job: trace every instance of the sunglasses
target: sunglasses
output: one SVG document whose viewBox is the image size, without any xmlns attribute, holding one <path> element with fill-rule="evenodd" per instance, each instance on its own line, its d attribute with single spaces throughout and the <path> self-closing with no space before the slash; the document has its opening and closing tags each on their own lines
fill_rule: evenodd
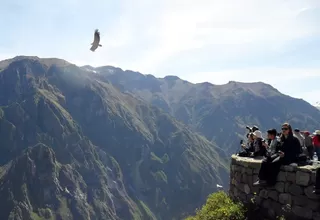
<svg viewBox="0 0 320 220">
<path fill-rule="evenodd" d="M 289 128 L 282 128 L 282 132 L 283 131 L 289 130 Z"/>
</svg>

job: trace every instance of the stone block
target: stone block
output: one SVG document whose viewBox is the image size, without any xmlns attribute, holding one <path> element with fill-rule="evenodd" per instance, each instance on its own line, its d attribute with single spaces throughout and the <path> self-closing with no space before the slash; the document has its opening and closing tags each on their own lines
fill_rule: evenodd
<svg viewBox="0 0 320 220">
<path fill-rule="evenodd" d="M 241 182 L 241 176 L 242 176 L 240 172 L 236 172 L 234 176 L 235 180 L 239 183 Z"/>
<path fill-rule="evenodd" d="M 311 210 L 316 211 L 320 211 L 320 200 L 313 200 L 309 199 L 307 203 L 307 205 Z"/>
<path fill-rule="evenodd" d="M 304 187 L 304 192 L 306 196 L 310 199 L 315 199 L 315 200 L 319 199 L 319 196 L 318 196 L 314 194 L 313 195 L 314 186 L 310 185 L 312 186 L 309 186 L 305 188 Z"/>
<path fill-rule="evenodd" d="M 295 205 L 299 206 L 304 207 L 308 205 L 309 199 L 308 197 L 301 195 L 297 195 L 299 196 L 293 196 L 292 199 L 292 204 Z"/>
<path fill-rule="evenodd" d="M 251 168 L 246 168 L 245 173 L 251 176 L 253 173 L 253 169 Z"/>
<path fill-rule="evenodd" d="M 245 174 L 252 175 L 253 171 L 253 169 L 249 167 L 242 167 L 241 172 L 243 174 Z"/>
<path fill-rule="evenodd" d="M 274 187 L 278 192 L 283 193 L 284 191 L 284 186 L 285 186 L 283 182 L 277 182 Z"/>
<path fill-rule="evenodd" d="M 310 173 L 303 172 L 299 171 L 297 171 L 296 174 L 296 184 L 303 186 L 308 186 L 310 179 Z"/>
<path fill-rule="evenodd" d="M 253 169 L 260 169 L 261 165 L 262 159 L 261 160 L 259 159 L 255 159 L 250 163 L 249 167 Z"/>
<path fill-rule="evenodd" d="M 287 182 L 285 183 L 284 192 L 288 193 L 289 192 L 289 188 L 291 184 L 290 182 Z"/>
<path fill-rule="evenodd" d="M 313 212 L 313 220 L 320 220 L 320 212 Z"/>
<path fill-rule="evenodd" d="M 259 195 L 260 191 L 260 188 L 256 186 L 252 186 L 254 187 L 251 187 L 251 192 L 256 195 Z"/>
<path fill-rule="evenodd" d="M 250 185 L 246 184 L 244 186 L 244 191 L 247 195 L 250 194 L 251 191 L 249 186 Z"/>
<path fill-rule="evenodd" d="M 252 178 L 253 183 L 257 181 L 259 179 L 258 175 L 253 175 Z"/>
<path fill-rule="evenodd" d="M 242 201 L 246 202 L 246 194 L 242 192 L 238 195 L 238 196 L 240 200 L 241 201 Z"/>
<path fill-rule="evenodd" d="M 310 184 L 313 185 L 316 183 L 316 173 L 314 170 L 310 175 Z"/>
<path fill-rule="evenodd" d="M 273 190 L 269 191 L 268 192 L 268 197 L 275 201 L 278 201 L 279 195 L 277 191 Z"/>
<path fill-rule="evenodd" d="M 268 197 L 268 191 L 264 189 L 262 189 L 259 194 L 260 197 L 265 198 L 267 199 Z"/>
<path fill-rule="evenodd" d="M 269 199 L 267 199 L 262 202 L 262 207 L 268 209 L 270 209 L 272 204 L 272 201 Z"/>
<path fill-rule="evenodd" d="M 259 174 L 260 168 L 259 166 L 258 168 L 254 168 L 253 170 L 253 174 Z"/>
<path fill-rule="evenodd" d="M 295 184 L 292 184 L 290 185 L 288 190 L 290 194 L 295 195 L 301 195 L 303 194 L 303 190 L 302 187 Z"/>
<path fill-rule="evenodd" d="M 281 169 L 281 170 L 289 172 L 293 172 L 297 170 L 297 166 L 293 165 L 284 165 L 286 166 L 282 166 Z"/>
<path fill-rule="evenodd" d="M 293 206 L 292 208 L 292 212 L 297 216 L 301 218 L 310 219 L 312 219 L 313 215 L 313 213 L 311 209 L 299 206 Z"/>
<path fill-rule="evenodd" d="M 281 193 L 279 196 L 279 202 L 284 205 L 288 205 L 287 204 L 291 205 L 292 203 L 292 198 L 290 194 L 286 193 Z"/>
<path fill-rule="evenodd" d="M 279 202 L 273 201 L 272 202 L 271 209 L 274 210 L 277 215 L 281 212 L 282 208 L 281 204 L 277 203 Z"/>
<path fill-rule="evenodd" d="M 286 175 L 286 181 L 293 182 L 297 181 L 296 180 L 296 174 L 292 172 L 287 172 Z"/>
<path fill-rule="evenodd" d="M 280 171 L 277 177 L 277 181 L 284 182 L 286 181 L 286 172 L 282 171 Z"/>
<path fill-rule="evenodd" d="M 236 178 L 232 178 L 231 181 L 232 185 L 236 185 L 237 183 L 238 182 L 234 179 Z"/>
<path fill-rule="evenodd" d="M 239 191 L 244 192 L 244 185 L 245 184 L 241 183 L 237 185 L 238 190 L 241 190 Z"/>
<path fill-rule="evenodd" d="M 247 183 L 251 188 L 253 185 L 253 176 L 251 175 L 250 176 L 249 175 L 247 179 Z"/>
<path fill-rule="evenodd" d="M 247 174 L 243 173 L 242 172 L 241 179 L 242 184 L 243 183 L 247 183 L 247 176 L 248 178 Z"/>
<path fill-rule="evenodd" d="M 235 187 L 233 190 L 234 197 L 238 197 L 239 192 L 237 188 Z"/>
</svg>

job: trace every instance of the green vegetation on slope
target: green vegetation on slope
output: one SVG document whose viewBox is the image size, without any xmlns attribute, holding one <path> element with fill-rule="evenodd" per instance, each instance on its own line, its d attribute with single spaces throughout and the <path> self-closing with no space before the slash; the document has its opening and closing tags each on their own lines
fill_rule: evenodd
<svg viewBox="0 0 320 220">
<path fill-rule="evenodd" d="M 202 206 L 202 208 L 196 211 L 196 215 L 191 217 L 186 218 L 185 220 L 240 220 L 244 220 L 245 218 L 245 210 L 244 206 L 240 203 L 236 203 L 232 201 L 230 197 L 225 193 L 225 192 L 221 191 L 220 192 L 214 193 L 209 196 L 207 200 L 205 205 Z"/>
<path fill-rule="evenodd" d="M 228 181 L 228 166 L 221 150 L 215 145 L 192 131 L 186 126 L 160 109 L 130 95 L 123 93 L 109 83 L 102 80 L 100 75 L 85 71 L 73 65 L 56 60 L 21 57 L 12 61 L 6 61 L 0 74 L 0 129 L 0 166 L 2 167 L 0 185 L 0 197 L 4 199 L 0 206 L 0 219 L 20 220 L 24 219 L 51 218 L 67 220 L 109 219 L 113 220 L 126 219 L 147 219 L 154 220 L 181 219 L 182 213 L 190 213 L 204 202 L 203 198 L 214 191 L 216 183 L 226 185 Z"/>
</svg>

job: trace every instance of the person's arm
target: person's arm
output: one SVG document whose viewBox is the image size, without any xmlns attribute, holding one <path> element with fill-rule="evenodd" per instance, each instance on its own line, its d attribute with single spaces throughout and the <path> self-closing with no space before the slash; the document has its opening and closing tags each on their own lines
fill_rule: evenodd
<svg viewBox="0 0 320 220">
<path fill-rule="evenodd" d="M 263 144 L 262 140 L 259 140 L 258 145 L 259 143 L 259 155 L 261 156 L 265 156 L 266 154 L 266 148 Z"/>
<path fill-rule="evenodd" d="M 301 151 L 300 141 L 296 138 L 294 138 L 294 143 L 293 143 L 295 147 L 294 149 L 295 151 L 295 156 L 298 157 L 300 155 Z"/>
</svg>

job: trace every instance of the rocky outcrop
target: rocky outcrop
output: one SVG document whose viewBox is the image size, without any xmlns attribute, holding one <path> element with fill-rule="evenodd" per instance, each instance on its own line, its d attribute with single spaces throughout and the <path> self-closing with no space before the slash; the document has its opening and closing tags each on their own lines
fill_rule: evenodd
<svg viewBox="0 0 320 220">
<path fill-rule="evenodd" d="M 258 175 L 261 164 L 261 159 L 245 158 L 234 155 L 232 157 L 230 176 L 230 195 L 234 200 L 239 200 L 249 206 L 254 207 L 259 209 L 259 215 L 270 219 L 275 219 L 280 216 L 284 216 L 287 219 L 307 219 L 320 220 L 320 198 L 312 193 L 315 182 L 316 169 L 320 167 L 320 165 L 298 167 L 293 165 L 287 166 L 283 166 L 278 176 L 277 182 L 274 187 L 261 187 L 253 186 L 253 183 L 258 179 Z"/>
</svg>

